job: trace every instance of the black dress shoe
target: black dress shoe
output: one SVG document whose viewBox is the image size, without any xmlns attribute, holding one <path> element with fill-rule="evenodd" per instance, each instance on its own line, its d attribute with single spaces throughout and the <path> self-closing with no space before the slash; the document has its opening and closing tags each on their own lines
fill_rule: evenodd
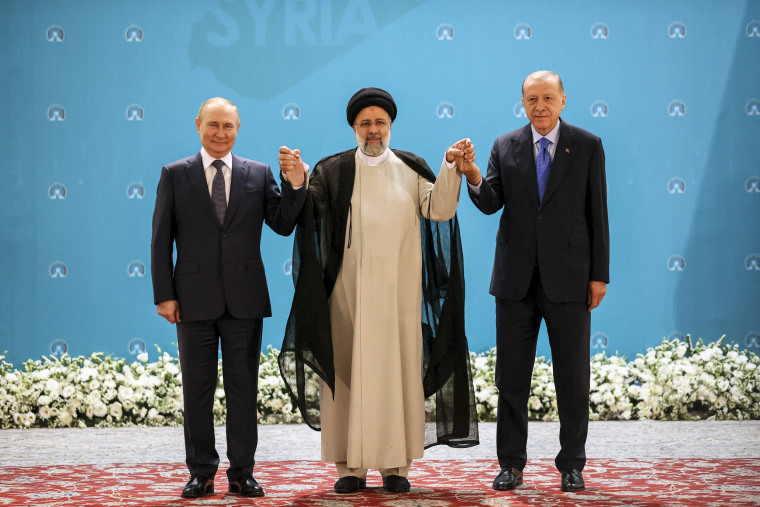
<svg viewBox="0 0 760 507">
<path fill-rule="evenodd" d="M 251 474 L 248 474 L 236 480 L 229 482 L 229 493 L 236 493 L 248 497 L 262 497 L 266 495 L 263 489 L 257 482 Z"/>
<path fill-rule="evenodd" d="M 355 476 L 344 476 L 337 481 L 334 486 L 334 492 L 341 494 L 354 493 L 361 489 L 366 489 L 366 480 Z"/>
<path fill-rule="evenodd" d="M 523 483 L 523 471 L 516 468 L 508 468 L 501 471 L 499 475 L 493 480 L 493 489 L 501 491 L 512 490 Z"/>
<path fill-rule="evenodd" d="M 386 491 L 396 493 L 404 493 L 410 491 L 410 484 L 406 477 L 395 475 L 389 475 L 383 478 L 383 489 Z"/>
<path fill-rule="evenodd" d="M 570 470 L 562 473 L 561 490 L 567 492 L 573 492 L 580 491 L 585 489 L 585 484 L 582 475 L 581 471 L 577 470 Z"/>
<path fill-rule="evenodd" d="M 181 494 L 181 497 L 186 498 L 200 498 L 205 495 L 214 493 L 213 481 L 202 475 L 198 474 L 192 474 L 190 480 L 184 487 Z"/>
</svg>

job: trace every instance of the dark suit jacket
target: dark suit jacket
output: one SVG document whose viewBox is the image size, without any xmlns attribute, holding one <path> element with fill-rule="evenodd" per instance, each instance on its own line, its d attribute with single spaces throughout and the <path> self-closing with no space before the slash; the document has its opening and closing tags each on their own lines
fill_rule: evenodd
<svg viewBox="0 0 760 507">
<path fill-rule="evenodd" d="M 560 120 L 559 137 L 543 201 L 539 204 L 535 158 L 530 124 L 501 136 L 493 144 L 486 176 L 477 195 L 470 191 L 471 200 L 483 213 L 492 214 L 504 207 L 497 234 L 495 256 L 490 293 L 499 298 L 519 300 L 526 296 L 537 261 L 545 294 L 550 301 L 561 303 L 587 300 L 588 281 L 609 282 L 609 238 L 606 193 L 605 159 L 601 140 L 589 132 Z"/>
<path fill-rule="evenodd" d="M 282 182 L 282 197 L 268 165 L 233 155 L 229 202 L 224 225 L 220 226 L 214 212 L 200 154 L 163 166 L 157 191 L 151 248 L 151 268 L 155 303 L 178 299 L 182 321 L 208 320 L 220 317 L 227 308 L 233 317 L 247 319 L 271 317 L 271 308 L 260 248 L 262 226 L 264 222 L 279 235 L 290 235 L 306 196 L 305 186 L 295 191 L 286 181 Z M 176 266 L 172 258 L 175 241 L 177 253 Z"/>
</svg>

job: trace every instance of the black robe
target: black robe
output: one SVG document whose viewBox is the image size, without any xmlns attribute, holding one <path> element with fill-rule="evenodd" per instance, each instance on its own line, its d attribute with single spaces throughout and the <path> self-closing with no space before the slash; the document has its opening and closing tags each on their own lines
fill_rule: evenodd
<svg viewBox="0 0 760 507">
<path fill-rule="evenodd" d="M 321 159 L 315 167 L 309 181 L 309 191 L 296 230 L 292 269 L 295 292 L 282 346 L 278 359 L 281 373 L 293 401 L 310 427 L 320 430 L 319 377 L 334 391 L 335 381 L 329 300 L 341 266 L 354 183 L 356 148 Z M 426 398 L 434 396 L 434 405 L 427 404 L 425 448 L 442 443 L 456 448 L 478 445 L 477 417 L 464 322 L 464 287 L 462 251 L 457 217 L 445 222 L 436 222 L 421 216 L 422 276 L 422 331 L 424 352 L 423 387 Z M 436 177 L 423 159 L 409 152 L 392 150 L 412 170 L 433 183 Z"/>
</svg>

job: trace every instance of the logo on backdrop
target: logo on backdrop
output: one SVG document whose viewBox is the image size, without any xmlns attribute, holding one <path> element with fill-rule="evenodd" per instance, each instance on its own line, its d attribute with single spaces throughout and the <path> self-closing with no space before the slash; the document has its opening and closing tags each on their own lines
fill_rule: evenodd
<svg viewBox="0 0 760 507">
<path fill-rule="evenodd" d="M 745 268 L 749 271 L 760 271 L 760 255 L 756 253 L 750 253 L 745 260 Z"/>
<path fill-rule="evenodd" d="M 140 261 L 136 260 L 131 262 L 128 266 L 128 276 L 134 278 L 136 277 L 141 278 L 145 276 L 145 272 L 146 270 L 145 265 Z"/>
<path fill-rule="evenodd" d="M 452 26 L 448 24 L 442 24 L 438 26 L 436 32 L 436 36 L 438 40 L 449 40 L 453 39 L 454 35 L 454 31 Z"/>
<path fill-rule="evenodd" d="M 64 38 L 64 32 L 61 26 L 53 25 L 47 29 L 46 35 L 48 42 L 62 42 Z"/>
<path fill-rule="evenodd" d="M 54 340 L 50 345 L 50 355 L 59 358 L 66 354 L 68 349 L 67 343 L 65 341 L 58 339 L 60 340 Z"/>
<path fill-rule="evenodd" d="M 143 199 L 145 192 L 143 185 L 137 182 L 132 182 L 134 183 L 129 184 L 127 188 L 127 195 L 129 199 Z"/>
<path fill-rule="evenodd" d="M 607 39 L 609 30 L 607 26 L 603 23 L 597 23 L 592 26 L 591 31 L 591 37 L 594 39 Z"/>
<path fill-rule="evenodd" d="M 128 344 L 128 350 L 131 355 L 138 355 L 146 351 L 146 344 L 142 339 L 138 338 L 133 338 Z"/>
<path fill-rule="evenodd" d="M 684 24 L 680 22 L 672 22 L 668 28 L 668 34 L 671 39 L 684 38 L 686 34 L 686 28 Z"/>
<path fill-rule="evenodd" d="M 49 188 L 48 193 L 50 200 L 62 200 L 66 198 L 66 192 L 67 194 L 66 187 L 61 183 L 53 183 Z"/>
<path fill-rule="evenodd" d="M 604 349 L 608 346 L 609 340 L 606 334 L 600 333 L 595 333 L 591 338 L 591 347 L 595 349 Z"/>
<path fill-rule="evenodd" d="M 283 265 L 283 271 L 286 276 L 291 276 L 292 274 L 292 270 L 293 266 L 292 259 L 288 259 Z"/>
<path fill-rule="evenodd" d="M 670 194 L 681 194 L 685 192 L 685 183 L 683 179 L 675 177 L 668 181 L 667 187 Z"/>
<path fill-rule="evenodd" d="M 526 24 L 522 23 L 516 26 L 514 30 L 514 37 L 519 40 L 522 39 L 526 39 L 526 40 L 531 38 L 532 32 L 530 26 Z"/>
<path fill-rule="evenodd" d="M 53 105 L 49 107 L 47 114 L 49 121 L 64 121 L 65 117 L 65 111 L 62 105 Z"/>
<path fill-rule="evenodd" d="M 669 271 L 674 272 L 678 271 L 679 272 L 685 270 L 685 260 L 683 256 L 677 255 L 673 255 L 668 259 L 667 266 Z"/>
<path fill-rule="evenodd" d="M 747 193 L 760 193 L 760 177 L 755 176 L 751 176 L 746 180 L 745 185 L 745 189 Z"/>
<path fill-rule="evenodd" d="M 439 119 L 452 118 L 454 114 L 454 108 L 452 104 L 446 102 L 442 102 L 437 106 L 436 110 L 436 114 Z"/>
<path fill-rule="evenodd" d="M 669 103 L 668 108 L 668 112 L 669 116 L 674 117 L 680 117 L 685 115 L 685 105 L 683 101 L 678 100 L 674 100 Z"/>
<path fill-rule="evenodd" d="M 760 37 L 760 21 L 752 21 L 747 25 L 746 32 L 749 38 L 750 37 Z"/>
<path fill-rule="evenodd" d="M 56 261 L 50 265 L 49 270 L 49 274 L 51 278 L 65 278 L 67 275 L 67 267 L 64 263 L 60 261 Z"/>
<path fill-rule="evenodd" d="M 754 116 L 752 115 L 760 116 L 760 100 L 756 99 L 752 99 L 747 103 L 746 108 L 746 114 L 749 116 Z"/>
<path fill-rule="evenodd" d="M 143 32 L 141 28 L 137 26 L 133 25 L 128 27 L 125 31 L 125 37 L 127 42 L 141 42 L 143 37 Z"/>
<path fill-rule="evenodd" d="M 199 67 L 214 74 L 220 85 L 227 86 L 242 96 L 262 100 L 272 100 L 304 78 L 316 72 L 364 42 L 370 41 L 388 27 L 414 9 L 424 4 L 427 0 L 406 0 L 402 2 L 374 2 L 370 0 L 327 0 L 311 1 L 240 0 L 232 2 L 228 1 L 205 2 L 205 11 L 197 12 L 190 31 L 187 53 L 191 67 Z M 284 72 L 275 79 L 260 80 L 260 68 L 275 68 L 282 63 L 279 52 L 272 49 L 284 46 L 298 54 L 298 72 Z M 243 67 L 229 73 L 231 63 L 228 56 L 242 53 L 258 64 Z"/>
<path fill-rule="evenodd" d="M 745 343 L 748 348 L 760 348 L 760 332 L 754 331 L 750 331 L 745 337 Z"/>
<path fill-rule="evenodd" d="M 668 340 L 670 341 L 677 340 L 680 342 L 686 342 L 686 336 L 682 333 L 678 331 L 674 331 L 668 336 Z"/>
<path fill-rule="evenodd" d="M 527 118 L 527 116 L 523 105 L 522 102 L 517 102 L 519 103 L 516 103 L 513 109 L 513 113 L 516 119 L 517 118 Z"/>
<path fill-rule="evenodd" d="M 296 120 L 300 118 L 300 108 L 296 104 L 292 103 L 287 103 L 284 107 L 282 111 L 282 115 L 285 120 L 296 119 Z"/>
<path fill-rule="evenodd" d="M 126 117 L 128 121 L 142 121 L 144 114 L 143 108 L 136 104 L 131 104 L 126 110 Z"/>
<path fill-rule="evenodd" d="M 597 101 L 592 104 L 591 109 L 591 115 L 594 117 L 607 117 L 608 113 L 608 108 L 607 104 L 602 101 Z"/>
</svg>

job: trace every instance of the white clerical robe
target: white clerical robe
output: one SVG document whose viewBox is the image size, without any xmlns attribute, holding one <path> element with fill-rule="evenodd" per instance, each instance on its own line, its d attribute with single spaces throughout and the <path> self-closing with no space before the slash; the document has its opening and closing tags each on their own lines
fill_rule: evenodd
<svg viewBox="0 0 760 507">
<path fill-rule="evenodd" d="M 424 399 L 422 382 L 421 271 L 420 214 L 440 222 L 452 219 L 457 209 L 462 176 L 444 160 L 435 185 L 417 174 L 388 149 L 380 157 L 368 157 L 357 149 L 355 178 L 347 226 L 342 265 L 329 301 L 336 377 L 334 399 L 329 389 L 323 383 L 320 400 L 322 439 L 322 460 L 344 464 L 348 469 L 387 469 L 408 467 L 410 460 L 423 457 L 425 422 Z"/>
</svg>

